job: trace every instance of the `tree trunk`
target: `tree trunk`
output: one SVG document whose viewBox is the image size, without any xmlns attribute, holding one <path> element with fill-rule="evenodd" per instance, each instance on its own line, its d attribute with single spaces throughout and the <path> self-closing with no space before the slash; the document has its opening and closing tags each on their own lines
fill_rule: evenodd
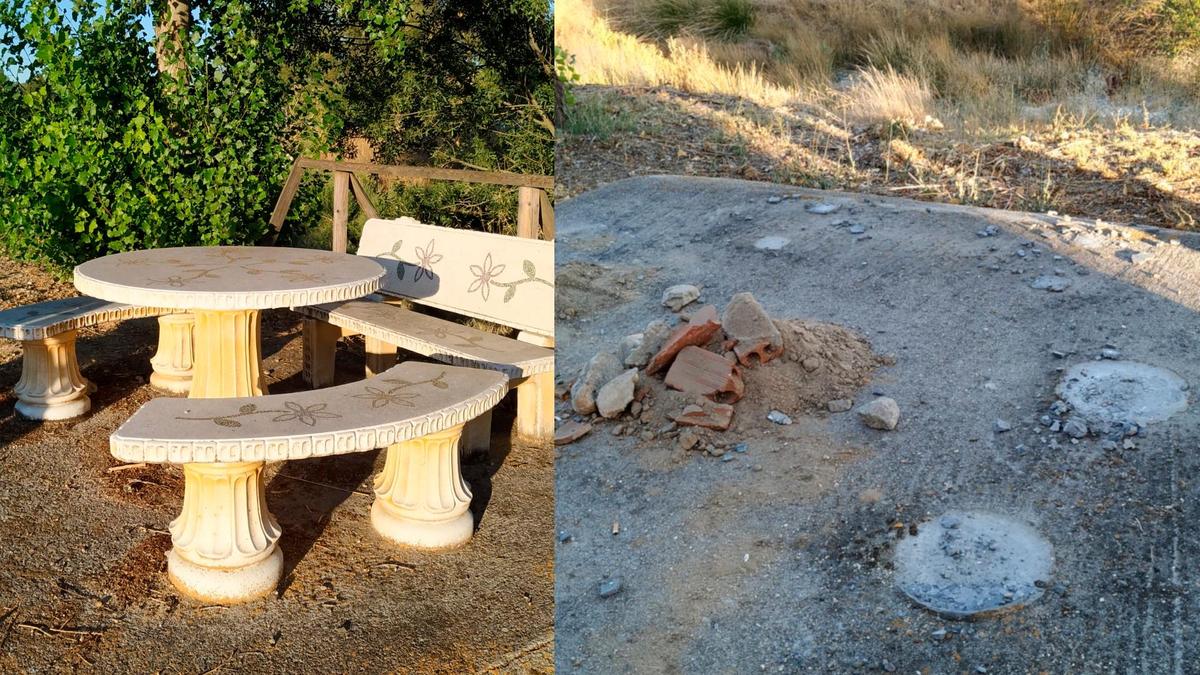
<svg viewBox="0 0 1200 675">
<path fill-rule="evenodd" d="M 191 27 L 191 6 L 187 0 L 160 0 L 156 11 L 155 30 L 156 41 L 155 48 L 159 73 L 180 76 L 186 74 L 187 66 L 183 54 L 184 46 Z"/>
</svg>

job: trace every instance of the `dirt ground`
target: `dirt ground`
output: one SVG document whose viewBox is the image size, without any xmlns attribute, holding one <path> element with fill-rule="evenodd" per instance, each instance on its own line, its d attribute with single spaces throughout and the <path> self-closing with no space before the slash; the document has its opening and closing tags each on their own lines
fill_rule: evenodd
<svg viewBox="0 0 1200 675">
<path fill-rule="evenodd" d="M 490 453 L 466 458 L 463 471 L 473 490 L 477 533 L 461 550 L 435 554 L 397 548 L 381 541 L 370 528 L 371 478 L 383 465 L 380 452 L 268 465 L 267 503 L 283 527 L 284 579 L 277 597 L 237 607 L 202 606 L 180 597 L 166 579 L 164 553 L 171 545 L 167 525 L 180 511 L 183 479 L 177 467 L 122 468 L 107 452 L 108 435 L 156 392 L 147 385 L 157 328 L 154 320 L 140 320 L 83 331 L 77 346 L 82 372 L 98 385 L 90 415 L 65 422 L 36 423 L 14 415 L 11 388 L 20 375 L 19 345 L 0 342 L 0 583 L 0 672 L 549 672 L 553 670 L 552 456 L 549 448 L 509 443 L 513 401 L 502 403 Z M 302 389 L 300 324 L 294 313 L 274 311 L 263 314 L 265 370 L 273 393 Z M 0 306 L 7 307 L 73 294 L 73 288 L 31 266 L 0 260 Z M 339 346 L 338 381 L 360 378 L 363 365 L 361 342 Z"/>
<path fill-rule="evenodd" d="M 1042 426 L 1063 368 L 1096 358 L 1110 344 L 1126 358 L 1172 369 L 1194 387 L 1200 380 L 1200 362 L 1191 357 L 1200 323 L 1200 236 L 1166 230 L 1112 226 L 1063 218 L 732 180 L 660 176 L 623 180 L 563 201 L 558 207 L 558 379 L 564 388 L 590 356 L 671 313 L 659 304 L 663 288 L 684 282 L 702 286 L 701 302 L 723 306 L 735 292 L 751 291 L 775 318 L 839 324 L 867 338 L 874 352 L 889 358 L 854 395 L 856 406 L 880 393 L 898 400 L 902 416 L 895 432 L 868 430 L 853 413 L 833 414 L 806 405 L 796 391 L 773 402 L 794 424 L 772 425 L 751 405 L 724 437 L 747 445 L 742 453 L 682 452 L 670 429 L 647 441 L 639 432 L 612 434 L 630 419 L 601 422 L 582 440 L 559 448 L 556 464 L 556 661 L 560 672 L 617 672 L 1198 673 L 1200 648 L 1194 637 L 1200 621 L 1200 541 L 1193 535 L 1200 493 L 1197 406 L 1140 431 L 1129 448 L 1106 448 L 1102 437 L 1071 439 Z M 913 605 L 893 586 L 892 549 L 898 537 L 949 510 L 990 510 L 1031 524 L 1053 544 L 1055 561 L 1045 596 L 1023 609 L 973 622 L 948 621 Z M 1056 276 L 1069 284 L 1062 293 L 1032 287 L 1038 275 Z M 753 243 L 769 235 L 791 240 L 778 251 L 759 250 Z M 827 216 L 806 209 L 817 202 L 839 206 Z M 601 586 L 617 578 L 620 591 L 602 598 Z M 580 302 L 589 286 L 598 300 Z M 560 418 L 574 417 L 562 401 Z M 996 431 L 997 418 L 1013 429 Z"/>
<path fill-rule="evenodd" d="M 603 128 L 563 134 L 556 147 L 556 191 L 565 198 L 616 180 L 643 175 L 668 174 L 738 178 L 826 189 L 839 189 L 939 202 L 1043 212 L 1048 210 L 1123 223 L 1154 224 L 1192 230 L 1200 229 L 1200 138 L 1185 130 L 1149 126 L 1128 119 L 1118 124 L 1094 124 L 1068 118 L 1042 125 L 974 134 L 853 126 L 837 115 L 818 109 L 770 109 L 736 96 L 689 93 L 667 88 L 587 86 L 575 87 L 576 108 L 590 110 Z"/>
</svg>

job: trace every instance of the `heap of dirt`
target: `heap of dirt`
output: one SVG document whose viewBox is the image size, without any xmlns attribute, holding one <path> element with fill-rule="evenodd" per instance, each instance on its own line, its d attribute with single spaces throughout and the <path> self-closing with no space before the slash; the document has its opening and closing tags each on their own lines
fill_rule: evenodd
<svg viewBox="0 0 1200 675">
<path fill-rule="evenodd" d="M 667 386 L 665 379 L 666 368 L 656 375 L 641 373 L 633 401 L 625 412 L 611 421 L 606 429 L 612 434 L 638 437 L 643 445 L 662 445 L 664 438 L 675 439 L 677 450 L 705 451 L 716 456 L 736 447 L 750 435 L 769 432 L 778 425 L 767 417 L 775 410 L 787 416 L 816 416 L 829 414 L 831 401 L 850 401 L 870 380 L 875 369 L 882 365 L 893 365 L 893 359 L 875 354 L 866 338 L 841 325 L 796 319 L 771 319 L 783 338 L 782 355 L 767 362 L 736 366 L 744 385 L 744 396 L 732 404 L 734 412 L 732 422 L 725 430 L 702 426 L 683 426 L 676 421 L 686 407 L 697 406 L 710 411 L 717 403 L 702 395 L 680 391 Z M 702 348 L 733 361 L 727 336 L 719 329 Z M 850 410 L 847 403 L 836 407 L 841 413 Z M 590 420 L 598 424 L 606 420 L 594 415 Z"/>
</svg>

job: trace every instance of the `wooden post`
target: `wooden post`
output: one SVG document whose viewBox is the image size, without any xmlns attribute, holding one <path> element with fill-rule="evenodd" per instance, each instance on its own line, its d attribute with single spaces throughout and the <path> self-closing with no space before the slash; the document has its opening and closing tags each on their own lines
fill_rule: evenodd
<svg viewBox="0 0 1200 675">
<path fill-rule="evenodd" d="M 539 219 L 540 201 L 539 192 L 537 188 L 523 186 L 518 188 L 518 195 L 519 201 L 518 208 L 517 237 L 536 239 L 539 233 Z"/>
<path fill-rule="evenodd" d="M 332 251 L 343 253 L 347 252 L 348 242 L 348 233 L 347 229 L 349 198 L 350 172 L 334 171 L 332 232 Z"/>
<path fill-rule="evenodd" d="M 350 185 L 354 196 L 360 208 L 364 213 L 367 219 L 371 219 L 378 218 L 378 213 L 374 206 L 370 201 L 361 183 L 356 175 L 353 172 L 349 173 Z"/>
<path fill-rule="evenodd" d="M 540 201 L 540 219 L 543 239 L 549 241 L 555 240 L 555 217 L 553 207 L 545 190 L 538 189 Z"/>
</svg>

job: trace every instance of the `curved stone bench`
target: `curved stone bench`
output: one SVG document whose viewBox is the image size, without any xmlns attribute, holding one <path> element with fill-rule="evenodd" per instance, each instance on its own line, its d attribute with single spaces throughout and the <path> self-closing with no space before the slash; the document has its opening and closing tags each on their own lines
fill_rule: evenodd
<svg viewBox="0 0 1200 675">
<path fill-rule="evenodd" d="M 82 296 L 43 302 L 0 311 L 0 337 L 22 341 L 23 363 L 21 378 L 13 389 L 18 398 L 15 409 L 25 417 L 43 420 L 61 420 L 84 414 L 91 408 L 89 393 L 95 389 L 80 373 L 75 348 L 78 329 L 103 323 L 163 315 L 160 321 L 159 351 L 152 360 L 155 370 L 151 383 L 171 391 L 185 392 L 190 381 L 191 344 L 190 315 L 178 314 L 173 310 L 129 305 Z"/>
<path fill-rule="evenodd" d="M 373 528 L 390 541 L 419 548 L 440 549 L 465 543 L 472 536 L 471 493 L 460 472 L 459 451 L 464 424 L 492 409 L 508 391 L 508 380 L 501 372 L 407 361 L 366 380 L 319 390 L 245 398 L 213 399 L 152 399 L 110 436 L 110 453 L 122 461 L 184 464 L 185 484 L 182 514 L 170 524 L 173 546 L 168 555 L 168 575 L 182 593 L 203 601 L 230 604 L 262 597 L 274 589 L 282 573 L 282 555 L 276 545 L 281 529 L 266 508 L 261 462 L 311 458 L 387 448 L 386 463 L 374 484 L 376 497 L 370 513 Z"/>
</svg>

